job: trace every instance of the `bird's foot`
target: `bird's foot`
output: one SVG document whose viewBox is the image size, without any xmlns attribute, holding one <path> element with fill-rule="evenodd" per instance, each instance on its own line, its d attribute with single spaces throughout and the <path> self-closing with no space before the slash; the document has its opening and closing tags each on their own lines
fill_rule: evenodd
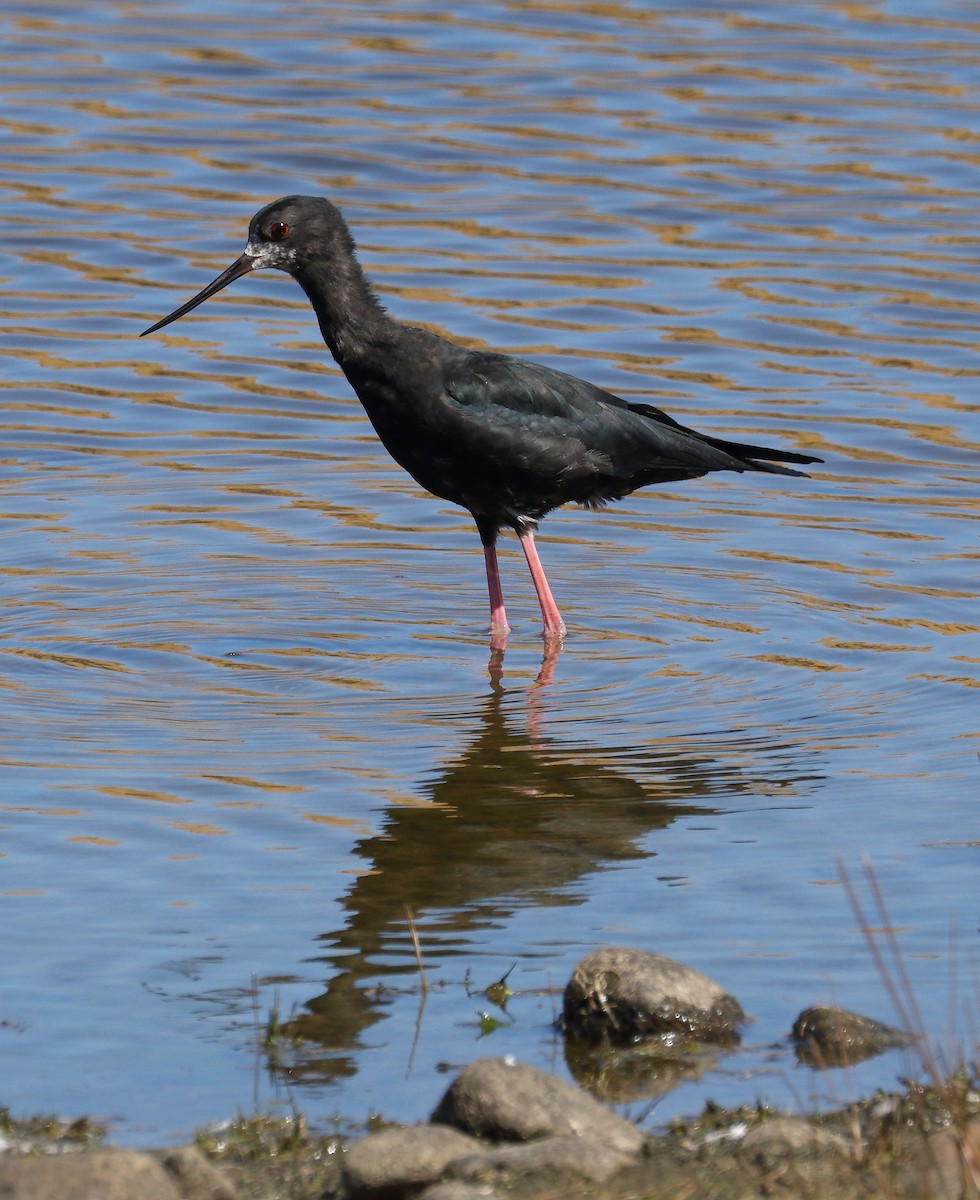
<svg viewBox="0 0 980 1200">
<path fill-rule="evenodd" d="M 510 630 L 509 625 L 493 623 L 490 628 L 491 639 L 490 642 L 491 650 L 502 654 L 507 645 L 507 636 Z"/>
</svg>

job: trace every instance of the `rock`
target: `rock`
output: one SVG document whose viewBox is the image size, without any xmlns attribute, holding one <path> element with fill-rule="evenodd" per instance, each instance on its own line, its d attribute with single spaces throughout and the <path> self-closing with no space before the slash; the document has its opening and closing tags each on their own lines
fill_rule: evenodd
<svg viewBox="0 0 980 1200">
<path fill-rule="evenodd" d="M 343 1180 L 351 1197 L 395 1197 L 439 1181 L 447 1165 L 480 1149 L 480 1144 L 462 1132 L 442 1125 L 418 1125 L 391 1129 L 372 1134 L 351 1146 L 344 1157 Z"/>
<path fill-rule="evenodd" d="M 470 1064 L 461 1071 L 443 1097 L 433 1114 L 433 1122 L 455 1126 L 477 1136 L 513 1141 L 523 1141 L 550 1136 L 576 1136 L 597 1139 L 616 1151 L 628 1154 L 636 1153 L 644 1142 L 643 1134 L 628 1121 L 605 1108 L 590 1096 L 573 1085 L 534 1068 L 505 1059 L 482 1059 Z"/>
<path fill-rule="evenodd" d="M 564 992 L 563 1024 L 566 1033 L 589 1040 L 624 1043 L 647 1037 L 681 1037 L 698 1041 L 737 1041 L 737 1027 L 746 1017 L 738 1002 L 707 976 L 664 956 L 629 948 L 606 948 L 591 953 L 579 962 Z"/>
<path fill-rule="evenodd" d="M 182 1196 L 189 1200 L 237 1200 L 237 1191 L 216 1166 L 212 1164 L 198 1148 L 193 1146 L 184 1146 L 164 1153 L 161 1158 L 164 1167 L 175 1181 Z"/>
<path fill-rule="evenodd" d="M 139 1200 L 182 1200 L 181 1192 L 162 1164 L 150 1155 L 130 1150 L 99 1151 L 55 1155 L 3 1157 L 0 1161 L 0 1197 L 4 1200 Z"/>
<path fill-rule="evenodd" d="M 498 1147 L 456 1161 L 448 1168 L 451 1176 L 497 1186 L 504 1192 L 510 1179 L 517 1177 L 523 1179 L 538 1173 L 545 1173 L 552 1179 L 556 1174 L 573 1176 L 596 1183 L 603 1183 L 622 1170 L 636 1163 L 635 1156 L 614 1148 L 603 1141 L 587 1136 L 550 1137 L 528 1143 Z"/>
<path fill-rule="evenodd" d="M 775 1117 L 753 1127 L 742 1140 L 740 1150 L 767 1168 L 787 1160 L 830 1155 L 845 1158 L 850 1157 L 850 1147 L 844 1138 L 801 1119 L 790 1117 Z"/>
<path fill-rule="evenodd" d="M 974 1120 L 961 1129 L 947 1128 L 932 1134 L 927 1141 L 922 1163 L 915 1173 L 918 1177 L 915 1181 L 924 1194 L 937 1200 L 963 1200 L 967 1197 L 980 1195 L 980 1188 L 976 1181 L 980 1179 L 980 1121 Z"/>
<path fill-rule="evenodd" d="M 497 1194 L 487 1185 L 474 1185 L 458 1181 L 450 1181 L 436 1184 L 419 1194 L 418 1200 L 497 1200 Z"/>
<path fill-rule="evenodd" d="M 792 1033 L 797 1042 L 797 1056 L 803 1061 L 817 1068 L 842 1066 L 859 1062 L 894 1046 L 908 1044 L 908 1036 L 900 1031 L 875 1020 L 836 1007 L 812 1006 L 800 1013 L 793 1026 Z"/>
</svg>

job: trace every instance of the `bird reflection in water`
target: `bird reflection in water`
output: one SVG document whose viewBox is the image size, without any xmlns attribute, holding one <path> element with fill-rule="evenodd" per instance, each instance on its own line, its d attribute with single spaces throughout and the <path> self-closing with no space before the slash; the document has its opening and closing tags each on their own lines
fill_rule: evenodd
<svg viewBox="0 0 980 1200">
<path fill-rule="evenodd" d="M 467 722 L 476 726 L 459 756 L 419 782 L 416 802 L 388 808 L 381 831 L 356 846 L 365 866 L 342 902 L 347 915 L 343 928 L 322 935 L 319 956 L 330 978 L 325 990 L 290 1021 L 288 1032 L 301 1040 L 288 1074 L 294 1080 L 322 1081 L 355 1075 L 366 1032 L 380 1020 L 400 988 L 416 988 L 417 973 L 405 908 L 415 915 L 430 979 L 444 975 L 453 960 L 465 963 L 490 928 L 503 928 L 519 909 L 581 906 L 590 898 L 593 874 L 615 864 L 651 857 L 647 835 L 687 815 L 716 813 L 711 800 L 756 790 L 759 777 L 744 775 L 744 748 L 736 743 L 710 753 L 676 740 L 640 749 L 597 747 L 543 735 L 533 709 L 544 693 L 536 686 L 531 697 L 496 686 Z M 655 919 L 656 890 L 648 898 L 651 919 Z"/>
<path fill-rule="evenodd" d="M 528 692 L 529 715 L 533 720 L 536 715 L 541 692 L 554 682 L 554 673 L 563 648 L 561 639 L 545 640 L 541 663 L 534 683 Z M 491 641 L 491 651 L 487 667 L 492 689 L 499 689 L 503 688 L 504 662 L 506 647 L 506 637 L 494 637 Z"/>
</svg>

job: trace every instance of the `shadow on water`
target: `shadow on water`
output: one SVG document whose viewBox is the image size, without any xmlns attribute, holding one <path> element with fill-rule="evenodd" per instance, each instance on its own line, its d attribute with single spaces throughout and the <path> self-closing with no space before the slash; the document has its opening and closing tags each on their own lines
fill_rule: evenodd
<svg viewBox="0 0 980 1200">
<path fill-rule="evenodd" d="M 332 972 L 326 989 L 289 1022 L 289 1031 L 305 1044 L 289 1073 L 292 1081 L 323 1082 L 356 1075 L 365 1032 L 386 1015 L 397 981 L 417 975 L 408 926 L 415 919 L 430 976 L 441 958 L 466 955 L 482 930 L 500 926 L 522 908 L 574 907 L 588 901 L 587 877 L 617 864 L 654 857 L 645 837 L 686 816 L 716 814 L 709 798 L 723 793 L 726 800 L 767 787 L 791 788 L 801 777 L 765 779 L 746 767 L 745 746 L 736 736 L 709 751 L 674 738 L 657 745 L 593 748 L 543 732 L 540 705 L 550 684 L 555 655 L 546 655 L 539 678 L 527 691 L 505 689 L 496 659 L 489 694 L 467 720 L 476 727 L 457 756 L 418 784 L 416 801 L 388 809 L 382 830 L 355 847 L 365 866 L 341 902 L 348 918 L 342 928 L 322 935 L 321 960 Z M 754 743 L 753 762 L 762 749 Z"/>
</svg>

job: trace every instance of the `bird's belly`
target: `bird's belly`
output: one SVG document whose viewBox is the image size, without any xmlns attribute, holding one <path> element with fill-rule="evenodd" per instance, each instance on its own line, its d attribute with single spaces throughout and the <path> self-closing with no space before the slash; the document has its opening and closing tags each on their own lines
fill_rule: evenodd
<svg viewBox="0 0 980 1200">
<path fill-rule="evenodd" d="M 554 508 L 569 501 L 600 503 L 621 491 L 600 469 L 601 463 L 582 454 L 582 446 L 571 439 L 516 439 L 509 430 L 468 422 L 449 423 L 425 419 L 424 415 L 364 405 L 378 436 L 392 456 L 427 492 L 508 526 L 538 520 Z"/>
</svg>

